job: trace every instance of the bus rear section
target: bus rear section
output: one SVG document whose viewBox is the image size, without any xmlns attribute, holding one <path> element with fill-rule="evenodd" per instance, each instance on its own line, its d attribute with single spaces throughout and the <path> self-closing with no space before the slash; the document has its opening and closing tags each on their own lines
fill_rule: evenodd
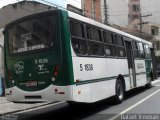
<svg viewBox="0 0 160 120">
<path fill-rule="evenodd" d="M 68 62 L 66 61 L 67 57 L 64 57 L 62 49 L 66 50 L 66 47 L 60 43 L 66 40 L 60 36 L 63 32 L 63 25 L 60 19 L 61 12 L 57 10 L 54 11 L 39 13 L 22 18 L 18 20 L 7 25 L 5 29 L 5 66 L 6 88 L 6 97 L 9 101 L 22 102 L 32 102 L 53 101 L 68 100 L 72 99 L 72 88 L 70 85 L 70 74 L 68 68 Z"/>
</svg>

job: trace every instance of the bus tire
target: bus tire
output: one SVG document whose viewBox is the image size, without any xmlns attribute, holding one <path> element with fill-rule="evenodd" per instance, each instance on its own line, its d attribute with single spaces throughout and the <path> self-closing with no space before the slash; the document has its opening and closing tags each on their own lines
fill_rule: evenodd
<svg viewBox="0 0 160 120">
<path fill-rule="evenodd" d="M 151 70 L 150 75 L 151 81 L 150 79 L 149 83 L 148 83 L 144 86 L 148 89 L 152 87 L 152 82 L 150 82 L 154 80 L 153 76 L 153 72 Z"/>
<path fill-rule="evenodd" d="M 85 103 L 77 102 L 71 101 L 67 101 L 67 103 L 68 103 L 70 107 L 76 108 L 79 107 L 83 107 L 89 104 Z"/>
<path fill-rule="evenodd" d="M 152 87 L 152 83 L 150 82 L 151 83 L 148 83 L 144 86 L 148 89 L 150 89 Z"/>
<path fill-rule="evenodd" d="M 119 104 L 123 102 L 124 98 L 124 85 L 122 81 L 118 79 L 116 82 L 116 85 L 115 90 L 116 94 L 115 99 L 117 104 Z"/>
<path fill-rule="evenodd" d="M 152 70 L 150 73 L 151 81 L 155 80 L 154 79 Z"/>
<path fill-rule="evenodd" d="M 74 107 L 78 107 L 80 103 L 72 101 L 68 101 L 66 102 L 70 105 L 68 106 Z"/>
</svg>

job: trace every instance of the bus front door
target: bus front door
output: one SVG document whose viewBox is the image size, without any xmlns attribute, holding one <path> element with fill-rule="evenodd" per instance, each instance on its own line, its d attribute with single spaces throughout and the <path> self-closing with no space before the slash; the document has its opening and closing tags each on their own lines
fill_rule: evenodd
<svg viewBox="0 0 160 120">
<path fill-rule="evenodd" d="M 130 81 L 131 88 L 137 87 L 136 86 L 136 81 L 135 70 L 134 63 L 133 50 L 131 41 L 125 41 L 126 52 L 128 64 L 129 71 Z"/>
</svg>

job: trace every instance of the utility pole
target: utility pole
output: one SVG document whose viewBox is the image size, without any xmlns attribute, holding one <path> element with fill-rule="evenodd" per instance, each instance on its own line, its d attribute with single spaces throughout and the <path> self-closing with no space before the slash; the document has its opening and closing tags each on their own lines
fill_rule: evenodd
<svg viewBox="0 0 160 120">
<path fill-rule="evenodd" d="M 85 8 L 85 4 L 86 0 L 81 0 L 82 7 L 83 13 L 84 17 L 85 16 L 85 12 L 86 12 Z"/>
<path fill-rule="evenodd" d="M 104 24 L 109 25 L 109 20 L 108 22 L 109 17 L 108 12 L 108 6 L 106 0 L 104 0 L 104 13 L 105 19 L 104 20 Z"/>
<path fill-rule="evenodd" d="M 96 16 L 95 15 L 95 0 L 91 0 L 91 4 L 92 8 L 91 6 L 92 11 L 91 9 L 92 13 L 92 17 L 95 21 Z"/>
<path fill-rule="evenodd" d="M 143 17 L 147 17 L 152 16 L 152 14 L 144 15 L 143 16 L 140 12 L 140 21 L 139 26 L 140 24 L 140 37 L 142 37 L 142 26 L 143 24 L 147 24 L 149 22 L 143 22 L 142 19 Z"/>
</svg>

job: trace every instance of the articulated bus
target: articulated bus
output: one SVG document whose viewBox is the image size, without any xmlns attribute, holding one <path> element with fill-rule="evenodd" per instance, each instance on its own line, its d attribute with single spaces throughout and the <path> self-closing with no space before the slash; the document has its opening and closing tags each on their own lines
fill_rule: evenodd
<svg viewBox="0 0 160 120">
<path fill-rule="evenodd" d="M 30 15 L 14 21 L 6 25 L 4 33 L 5 35 L 5 72 L 6 94 L 7 100 L 17 102 L 28 102 L 59 101 L 77 102 L 88 103 L 93 103 L 112 96 L 115 96 L 116 100 L 120 103 L 124 100 L 124 92 L 140 86 L 151 86 L 152 76 L 152 68 L 151 51 L 152 45 L 151 43 L 121 31 L 77 14 L 68 11 L 57 9 L 58 10 L 47 11 Z"/>
</svg>

